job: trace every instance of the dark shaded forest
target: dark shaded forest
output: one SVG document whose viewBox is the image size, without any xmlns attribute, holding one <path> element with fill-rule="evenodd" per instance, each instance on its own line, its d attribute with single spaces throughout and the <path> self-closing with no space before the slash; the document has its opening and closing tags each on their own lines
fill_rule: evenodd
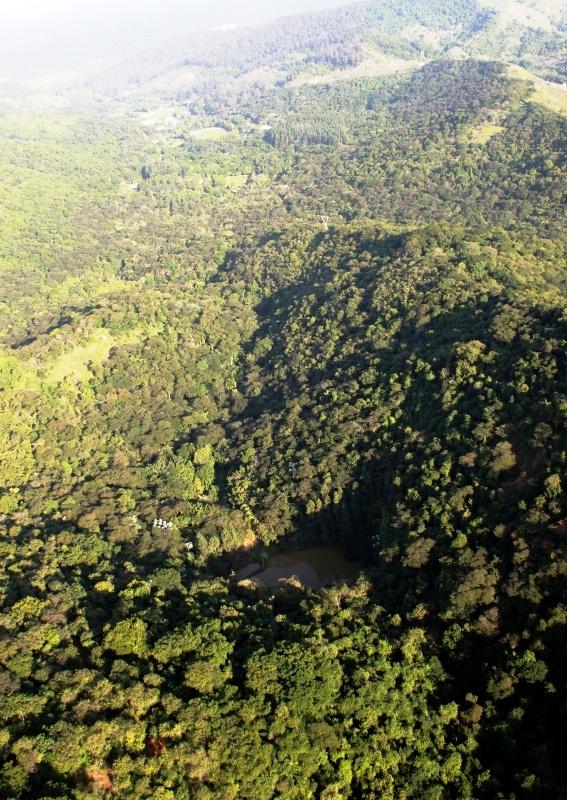
<svg viewBox="0 0 567 800">
<path fill-rule="evenodd" d="M 358 5 L 180 46 L 183 58 L 157 53 L 63 89 L 53 96 L 0 97 L 0 290 L 0 796 L 13 800 L 102 797 L 167 800 L 410 800 L 541 800 L 567 798 L 565 777 L 567 573 L 565 507 L 566 333 L 566 115 L 556 81 L 564 66 L 564 29 L 511 26 L 474 2 L 405 2 Z M 292 581 L 268 592 L 236 575 L 241 567 L 277 552 L 330 543 L 364 565 L 358 577 L 313 590 Z M 369 74 L 369 46 L 390 58 L 419 61 L 398 71 Z"/>
</svg>

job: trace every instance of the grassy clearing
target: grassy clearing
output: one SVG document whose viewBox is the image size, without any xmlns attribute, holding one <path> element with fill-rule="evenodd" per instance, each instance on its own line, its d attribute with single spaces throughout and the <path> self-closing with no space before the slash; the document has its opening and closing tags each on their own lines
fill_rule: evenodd
<svg viewBox="0 0 567 800">
<path fill-rule="evenodd" d="M 108 359 L 112 349 L 121 345 L 134 344 L 159 333 L 158 329 L 147 326 L 140 325 L 121 335 L 115 335 L 106 329 L 98 328 L 92 331 L 86 341 L 73 347 L 50 360 L 40 362 L 35 359 L 24 360 L 5 351 L 0 353 L 0 388 L 9 388 L 26 391 L 39 391 L 43 388 L 50 388 L 68 380 L 74 383 L 85 383 L 93 377 L 91 366 L 98 366 Z"/>
<path fill-rule="evenodd" d="M 229 175 L 222 176 L 221 180 L 227 188 L 236 189 L 242 188 L 246 185 L 248 178 L 248 174 L 235 174 Z"/>
<path fill-rule="evenodd" d="M 531 83 L 533 87 L 533 91 L 529 97 L 529 101 L 539 104 L 556 113 L 567 117 L 567 89 L 562 88 L 534 75 L 526 69 L 516 65 L 511 65 L 508 69 L 509 75 L 514 78 L 527 81 Z"/>
<path fill-rule="evenodd" d="M 468 136 L 468 140 L 470 143 L 482 145 L 486 144 L 492 137 L 504 131 L 504 127 L 500 125 L 491 123 L 485 123 L 478 126 L 471 130 Z"/>
<path fill-rule="evenodd" d="M 39 370 L 38 374 L 47 385 L 54 385 L 68 378 L 78 382 L 86 381 L 93 376 L 89 368 L 90 364 L 97 365 L 102 363 L 107 359 L 112 348 L 117 345 L 117 341 L 110 332 L 101 329 L 92 332 L 86 344 L 76 346 L 56 358 L 44 368 Z"/>
<path fill-rule="evenodd" d="M 174 128 L 182 122 L 186 115 L 186 112 L 183 106 L 166 106 L 148 110 L 136 111 L 136 117 L 141 124 L 147 128 Z"/>
<path fill-rule="evenodd" d="M 189 135 L 193 138 L 200 140 L 218 140 L 223 138 L 228 135 L 228 131 L 223 128 L 215 126 L 206 128 L 190 130 Z"/>
</svg>

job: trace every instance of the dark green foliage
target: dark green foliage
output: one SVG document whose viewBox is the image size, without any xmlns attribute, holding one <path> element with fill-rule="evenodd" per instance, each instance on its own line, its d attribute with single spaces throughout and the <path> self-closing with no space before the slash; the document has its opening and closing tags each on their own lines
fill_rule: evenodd
<svg viewBox="0 0 567 800">
<path fill-rule="evenodd" d="M 62 93 L 60 112 L 7 115 L 0 120 L 4 216 L 0 368 L 0 690 L 0 796 L 16 800 L 99 796 L 167 800 L 372 799 L 542 800 L 564 796 L 565 671 L 567 610 L 565 536 L 565 118 L 531 101 L 528 87 L 494 61 L 446 58 L 452 47 L 502 57 L 518 51 L 555 75 L 561 52 L 560 33 L 515 28 L 498 50 L 498 17 L 473 3 L 404 1 L 362 4 L 245 33 L 193 40 L 184 66 L 200 70 L 193 85 L 177 84 L 174 108 L 166 77 L 177 70 L 154 54 L 134 73 L 127 93 L 117 77 L 114 99 Z M 233 572 L 269 551 L 332 542 L 365 564 L 359 579 L 312 591 L 299 588 L 260 592 Z M 432 60 L 409 74 L 311 85 L 289 83 L 326 67 L 360 67 L 369 41 L 393 56 Z M 277 75 L 268 79 L 250 71 L 268 67 Z"/>
</svg>

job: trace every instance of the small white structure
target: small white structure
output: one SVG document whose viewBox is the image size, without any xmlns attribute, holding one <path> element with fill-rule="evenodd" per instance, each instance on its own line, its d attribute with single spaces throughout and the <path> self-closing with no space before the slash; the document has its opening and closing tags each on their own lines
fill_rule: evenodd
<svg viewBox="0 0 567 800">
<path fill-rule="evenodd" d="M 173 523 L 160 518 L 155 518 L 153 522 L 153 528 L 172 529 L 173 527 Z"/>
</svg>

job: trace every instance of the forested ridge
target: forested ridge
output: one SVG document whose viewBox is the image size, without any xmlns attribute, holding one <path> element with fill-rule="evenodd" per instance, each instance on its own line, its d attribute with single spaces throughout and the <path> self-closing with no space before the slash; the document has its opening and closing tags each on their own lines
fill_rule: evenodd
<svg viewBox="0 0 567 800">
<path fill-rule="evenodd" d="M 565 40 L 561 5 L 517 4 L 527 15 L 522 23 L 472 1 L 361 3 L 248 31 L 205 34 L 58 88 L 3 89 L 0 98 L 0 688 L 0 796 L 12 800 L 92 797 L 170 800 L 388 800 L 542 800 L 565 797 L 567 567 L 565 514 L 566 320 L 566 107 L 561 92 Z M 331 544 L 363 565 L 358 577 L 311 590 L 292 580 L 270 591 L 238 577 L 239 568 L 277 552 Z"/>
</svg>

